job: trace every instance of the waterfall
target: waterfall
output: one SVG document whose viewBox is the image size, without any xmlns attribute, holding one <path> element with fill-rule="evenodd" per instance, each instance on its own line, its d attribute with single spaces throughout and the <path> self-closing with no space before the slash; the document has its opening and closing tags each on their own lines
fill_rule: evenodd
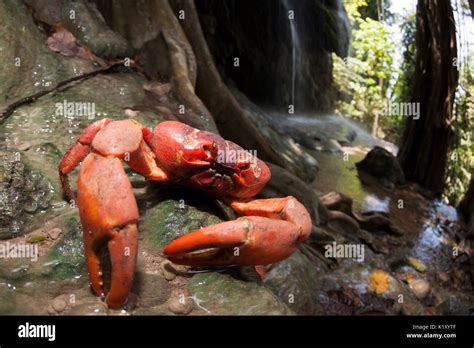
<svg viewBox="0 0 474 348">
<path fill-rule="evenodd" d="M 299 67 L 299 60 L 301 52 L 301 48 L 296 25 L 296 13 L 294 12 L 294 17 L 290 19 L 289 15 L 290 11 L 294 11 L 289 5 L 289 0 L 283 0 L 282 2 L 284 7 L 286 11 L 286 17 L 290 24 L 291 35 L 292 45 L 292 65 L 291 88 L 291 98 L 290 103 L 295 109 L 295 103 L 297 82 L 297 78 Z"/>
</svg>

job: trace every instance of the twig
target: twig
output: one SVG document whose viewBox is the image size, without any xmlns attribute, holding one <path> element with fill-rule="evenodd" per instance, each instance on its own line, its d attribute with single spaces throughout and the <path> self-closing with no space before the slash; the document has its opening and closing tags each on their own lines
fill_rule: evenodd
<svg viewBox="0 0 474 348">
<path fill-rule="evenodd" d="M 107 72 L 118 66 L 124 65 L 124 61 L 122 60 L 109 64 L 99 69 L 62 81 L 55 85 L 39 92 L 35 94 L 22 98 L 4 107 L 0 113 L 0 123 L 3 123 L 18 107 L 35 102 L 40 98 L 49 93 L 56 91 L 62 87 L 76 81 L 87 79 L 94 76 L 98 74 Z"/>
</svg>

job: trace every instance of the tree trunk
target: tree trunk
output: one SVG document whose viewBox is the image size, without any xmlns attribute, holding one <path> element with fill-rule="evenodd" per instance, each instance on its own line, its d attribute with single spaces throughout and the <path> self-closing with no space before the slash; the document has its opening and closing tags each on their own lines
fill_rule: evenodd
<svg viewBox="0 0 474 348">
<path fill-rule="evenodd" d="M 417 9 L 417 25 L 416 42 L 417 52 L 413 91 L 411 103 L 419 103 L 419 119 L 409 118 L 403 135 L 399 154 L 399 158 L 407 179 L 416 182 L 440 196 L 444 188 L 447 155 L 454 133 L 453 104 L 455 91 L 458 81 L 458 72 L 454 63 L 457 56 L 455 25 L 452 7 L 449 1 L 439 0 L 418 0 Z"/>
<path fill-rule="evenodd" d="M 471 177 L 468 189 L 464 197 L 460 203 L 458 209 L 463 214 L 464 220 L 467 225 L 467 234 L 470 238 L 474 238 L 474 169 L 471 174 Z"/>
</svg>

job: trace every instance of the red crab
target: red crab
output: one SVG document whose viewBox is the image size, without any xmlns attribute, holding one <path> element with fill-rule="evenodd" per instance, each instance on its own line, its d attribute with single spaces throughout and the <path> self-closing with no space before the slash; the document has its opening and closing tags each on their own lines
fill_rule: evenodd
<svg viewBox="0 0 474 348">
<path fill-rule="evenodd" d="M 301 242 L 308 238 L 312 225 L 310 216 L 304 206 L 293 197 L 252 200 L 251 198 L 260 192 L 270 178 L 271 174 L 266 164 L 235 144 L 209 132 L 198 130 L 180 122 L 170 121 L 159 123 L 152 132 L 134 120 L 113 121 L 107 118 L 95 122 L 85 129 L 63 158 L 59 166 L 59 172 L 65 196 L 71 198 L 67 175 L 82 161 L 77 183 L 77 200 L 83 232 L 86 261 L 92 290 L 98 296 L 104 296 L 100 259 L 102 247 L 107 243 L 112 267 L 110 288 L 105 300 L 109 308 L 120 308 L 126 301 L 132 284 L 138 246 L 138 211 L 132 188 L 121 163 L 122 159 L 135 171 L 152 181 L 173 182 L 192 187 L 208 194 L 228 204 L 241 217 L 194 231 L 174 240 L 164 248 L 164 254 L 174 263 L 193 266 L 212 266 L 235 265 L 259 266 L 278 262 L 290 256 Z"/>
</svg>

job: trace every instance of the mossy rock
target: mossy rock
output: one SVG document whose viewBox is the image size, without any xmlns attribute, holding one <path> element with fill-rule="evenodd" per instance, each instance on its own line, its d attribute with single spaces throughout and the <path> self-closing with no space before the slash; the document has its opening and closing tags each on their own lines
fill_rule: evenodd
<svg viewBox="0 0 474 348">
<path fill-rule="evenodd" d="M 277 263 L 271 269 L 266 275 L 263 283 L 268 287 L 284 302 L 296 313 L 302 315 L 319 315 L 324 313 L 319 303 L 317 295 L 317 290 L 321 288 L 322 277 L 324 273 L 320 266 L 312 262 L 304 255 L 299 250 L 287 259 Z"/>
<path fill-rule="evenodd" d="M 203 273 L 194 275 L 190 280 L 188 286 L 195 300 L 211 314 L 216 315 L 289 315 L 294 314 L 292 310 L 275 296 L 270 290 L 255 283 L 238 280 L 229 275 L 214 272 L 210 273 Z"/>
<path fill-rule="evenodd" d="M 87 275 L 87 271 L 85 263 L 84 249 L 82 235 L 82 229 L 78 214 L 74 212 L 65 215 L 62 219 L 62 223 L 64 227 L 65 232 L 62 238 L 53 248 L 46 257 L 43 264 L 47 269 L 47 276 L 56 279 L 64 279 Z"/>
<path fill-rule="evenodd" d="M 208 212 L 200 210 L 195 207 L 173 199 L 169 199 L 161 202 L 146 212 L 142 226 L 140 227 L 142 235 L 148 240 L 160 251 L 171 241 L 181 236 L 198 229 L 214 224 L 222 222 L 220 218 Z"/>
<path fill-rule="evenodd" d="M 23 233 L 25 224 L 31 221 L 37 215 L 45 212 L 50 206 L 54 191 L 49 180 L 38 171 L 30 170 L 29 166 L 25 163 L 24 158 L 21 152 L 5 148 L 1 148 L 0 154 L 0 239 L 5 239 L 15 237 Z"/>
</svg>

